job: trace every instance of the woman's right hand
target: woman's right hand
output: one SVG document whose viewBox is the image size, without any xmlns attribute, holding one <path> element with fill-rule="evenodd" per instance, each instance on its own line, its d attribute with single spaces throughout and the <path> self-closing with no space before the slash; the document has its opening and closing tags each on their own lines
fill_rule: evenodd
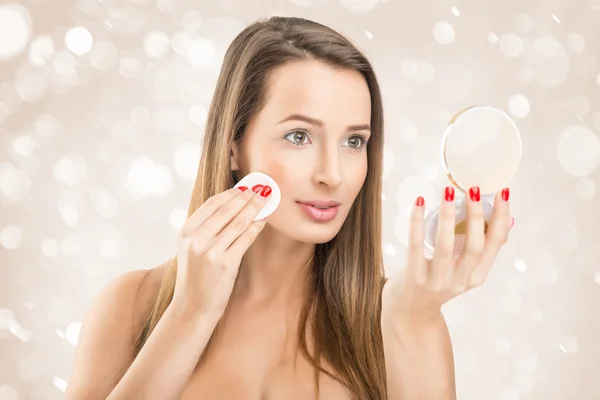
<svg viewBox="0 0 600 400">
<path fill-rule="evenodd" d="M 266 219 L 253 221 L 255 217 L 262 209 L 268 200 L 271 190 L 269 186 L 261 187 L 257 185 L 253 189 L 233 188 L 211 197 L 190 216 L 182 227 L 177 255 L 177 273 L 173 299 L 171 303 L 195 314 L 209 315 L 219 319 L 224 311 L 232 292 L 242 257 L 266 224 Z"/>
</svg>

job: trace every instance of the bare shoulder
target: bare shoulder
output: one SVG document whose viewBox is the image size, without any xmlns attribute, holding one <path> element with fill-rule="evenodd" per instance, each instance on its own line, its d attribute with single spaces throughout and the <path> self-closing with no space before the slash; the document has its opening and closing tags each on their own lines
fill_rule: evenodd
<svg viewBox="0 0 600 400">
<path fill-rule="evenodd" d="M 119 381 L 133 360 L 132 352 L 134 340 L 142 326 L 145 317 L 145 313 L 157 292 L 166 266 L 161 266 L 150 269 L 140 269 L 121 274 L 100 290 L 89 307 L 83 319 L 65 399 L 104 399 Z"/>
<path fill-rule="evenodd" d="M 168 264 L 164 264 L 146 271 L 145 272 L 144 276 L 139 283 L 136 295 L 133 304 L 133 327 L 136 334 L 141 330 L 146 319 L 150 312 L 160 288 L 163 277 L 168 267 Z"/>
</svg>

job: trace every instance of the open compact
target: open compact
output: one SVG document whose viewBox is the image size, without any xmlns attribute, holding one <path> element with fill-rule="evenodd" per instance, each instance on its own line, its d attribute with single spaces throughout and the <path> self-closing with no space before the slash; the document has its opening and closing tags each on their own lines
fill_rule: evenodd
<svg viewBox="0 0 600 400">
<path fill-rule="evenodd" d="M 495 193 L 508 186 L 518 171 L 522 155 L 522 143 L 520 133 L 515 123 L 505 112 L 490 106 L 472 106 L 461 111 L 454 116 L 444 131 L 441 146 L 441 159 L 447 177 L 456 190 L 456 216 L 455 235 L 466 235 L 466 222 L 465 195 L 471 186 L 479 186 L 483 205 L 486 231 L 493 209 Z M 427 255 L 432 256 L 434 252 L 438 218 L 440 210 L 438 206 L 425 217 L 425 250 Z"/>
</svg>

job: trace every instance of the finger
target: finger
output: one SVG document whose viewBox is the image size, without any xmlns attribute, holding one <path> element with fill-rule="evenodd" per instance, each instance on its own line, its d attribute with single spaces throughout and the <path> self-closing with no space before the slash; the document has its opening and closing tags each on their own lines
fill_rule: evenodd
<svg viewBox="0 0 600 400">
<path fill-rule="evenodd" d="M 237 196 L 229 202 L 222 206 L 216 213 L 209 217 L 203 225 L 200 235 L 204 238 L 208 246 L 211 247 L 215 243 L 216 237 L 220 232 L 234 220 L 236 216 L 250 204 L 255 197 L 261 197 L 257 194 L 262 190 L 263 185 L 257 185 L 251 190 L 245 190 L 241 195 Z M 239 221 L 235 223 L 239 225 Z"/>
<path fill-rule="evenodd" d="M 479 264 L 473 273 L 471 279 L 474 285 L 480 285 L 485 281 L 501 247 L 506 243 L 508 237 L 508 233 L 512 227 L 514 219 L 510 217 L 509 189 L 505 188 L 501 192 L 496 194 L 492 214 L 486 236 L 484 250 Z"/>
<path fill-rule="evenodd" d="M 246 190 L 220 207 L 216 212 L 209 216 L 205 221 L 191 236 L 194 240 L 196 252 L 200 253 L 212 247 L 215 242 L 217 234 L 228 224 L 232 221 L 237 214 L 246 206 L 255 195 L 254 191 Z"/>
<path fill-rule="evenodd" d="M 466 201 L 466 233 L 464 250 L 458 261 L 456 275 L 462 278 L 470 275 L 480 262 L 485 244 L 485 224 L 483 208 L 479 187 L 475 186 L 470 188 Z"/>
<path fill-rule="evenodd" d="M 453 254 L 453 260 L 458 260 L 462 254 L 464 250 L 466 239 L 465 234 L 455 233 L 454 245 Z"/>
<path fill-rule="evenodd" d="M 418 279 L 425 279 L 427 274 L 426 267 L 426 263 L 423 251 L 424 235 L 424 219 L 425 205 L 424 198 L 419 195 L 414 204 L 411 214 L 408 239 L 407 260 L 407 267 L 409 273 Z"/>
<path fill-rule="evenodd" d="M 226 255 L 233 257 L 240 260 L 245 253 L 255 240 L 258 235 L 262 230 L 267 223 L 267 219 L 263 219 L 258 221 L 252 221 L 247 229 L 240 235 L 236 238 L 230 246 L 225 252 Z"/>
<path fill-rule="evenodd" d="M 253 221 L 254 219 L 264 207 L 268 201 L 271 191 L 270 187 L 266 185 L 265 190 L 261 190 L 259 195 L 255 195 L 248 203 L 216 237 L 213 247 L 218 251 L 224 251 L 229 248 L 236 239 L 246 231 Z"/>
<path fill-rule="evenodd" d="M 183 237 L 187 237 L 193 234 L 198 228 L 204 224 L 206 220 L 216 213 L 221 207 L 229 202 L 236 197 L 241 195 L 242 191 L 237 188 L 232 188 L 230 189 L 211 197 L 202 204 L 185 222 L 182 228 L 181 233 Z"/>
<path fill-rule="evenodd" d="M 451 185 L 445 188 L 441 202 L 435 241 L 435 251 L 432 259 L 431 268 L 431 273 L 432 277 L 440 277 L 446 272 L 449 264 L 451 263 L 455 241 L 455 204 L 454 200 L 455 194 L 455 190 Z"/>
</svg>

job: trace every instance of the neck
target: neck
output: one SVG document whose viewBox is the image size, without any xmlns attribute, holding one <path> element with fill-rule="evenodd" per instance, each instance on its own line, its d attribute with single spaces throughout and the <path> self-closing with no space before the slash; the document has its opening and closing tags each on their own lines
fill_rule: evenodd
<svg viewBox="0 0 600 400">
<path fill-rule="evenodd" d="M 309 266 L 308 262 L 314 250 L 315 244 L 299 242 L 283 236 L 267 224 L 245 254 L 239 272 L 238 281 L 234 290 L 233 296 L 245 303 L 266 305 L 277 304 L 296 304 L 303 302 L 307 294 L 308 288 L 307 274 Z"/>
</svg>

